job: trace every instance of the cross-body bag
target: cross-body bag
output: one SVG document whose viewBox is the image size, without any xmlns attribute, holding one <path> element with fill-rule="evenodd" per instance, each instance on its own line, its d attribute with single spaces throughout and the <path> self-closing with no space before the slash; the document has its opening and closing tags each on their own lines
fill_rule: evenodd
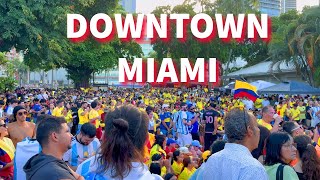
<svg viewBox="0 0 320 180">
<path fill-rule="evenodd" d="M 284 165 L 280 164 L 277 169 L 276 176 L 276 180 L 283 180 L 283 175 Z"/>
</svg>

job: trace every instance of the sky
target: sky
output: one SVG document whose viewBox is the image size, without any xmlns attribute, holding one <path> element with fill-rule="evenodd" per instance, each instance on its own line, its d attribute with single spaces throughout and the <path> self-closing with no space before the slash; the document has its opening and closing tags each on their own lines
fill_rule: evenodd
<svg viewBox="0 0 320 180">
<path fill-rule="evenodd" d="M 174 6 L 182 3 L 185 0 L 136 0 L 137 2 L 137 6 L 136 6 L 138 14 L 139 13 L 143 13 L 145 14 L 150 13 L 158 6 L 163 6 L 167 5 Z M 298 11 L 301 11 L 305 5 L 317 5 L 319 4 L 319 0 L 297 0 L 297 7 Z M 213 1 L 215 0 L 211 0 Z"/>
</svg>

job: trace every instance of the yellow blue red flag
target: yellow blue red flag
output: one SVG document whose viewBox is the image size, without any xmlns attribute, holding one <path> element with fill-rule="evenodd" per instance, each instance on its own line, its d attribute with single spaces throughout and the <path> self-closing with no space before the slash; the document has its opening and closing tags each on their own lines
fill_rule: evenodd
<svg viewBox="0 0 320 180">
<path fill-rule="evenodd" d="M 257 88 L 254 86 L 250 84 L 245 82 L 239 81 L 236 80 L 235 86 L 234 97 L 235 98 L 242 97 L 246 97 L 251 100 L 254 101 L 259 97 L 257 93 Z"/>
</svg>

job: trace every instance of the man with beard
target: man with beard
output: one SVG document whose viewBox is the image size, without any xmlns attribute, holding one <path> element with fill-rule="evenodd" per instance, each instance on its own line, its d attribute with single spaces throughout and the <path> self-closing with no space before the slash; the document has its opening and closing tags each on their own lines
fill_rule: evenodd
<svg viewBox="0 0 320 180">
<path fill-rule="evenodd" d="M 40 145 L 42 149 L 40 153 L 35 155 L 28 160 L 23 169 L 26 174 L 26 180 L 37 179 L 53 180 L 64 179 L 79 180 L 84 178 L 78 174 L 68 167 L 67 163 L 62 160 L 64 153 L 68 151 L 71 147 L 71 142 L 72 136 L 69 130 L 67 123 L 64 118 L 53 117 L 49 117 L 38 125 L 36 134 L 36 138 Z"/>
<path fill-rule="evenodd" d="M 64 154 L 63 159 L 64 160 L 70 164 L 72 169 L 76 170 L 77 166 L 83 162 L 85 160 L 96 154 L 99 147 L 100 147 L 100 143 L 98 139 L 94 136 L 96 136 L 96 129 L 94 125 L 90 123 L 86 123 L 81 126 L 80 133 L 77 134 L 72 140 L 71 145 L 71 149 L 70 149 Z"/>
</svg>

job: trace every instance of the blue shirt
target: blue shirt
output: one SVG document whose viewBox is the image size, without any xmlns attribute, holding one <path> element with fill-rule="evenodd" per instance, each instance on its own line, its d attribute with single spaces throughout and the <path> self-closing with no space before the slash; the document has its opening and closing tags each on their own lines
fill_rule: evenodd
<svg viewBox="0 0 320 180">
<path fill-rule="evenodd" d="M 161 113 L 160 116 L 161 121 L 165 121 L 165 122 L 169 128 L 170 125 L 171 117 L 172 117 L 172 113 L 170 112 L 163 112 L 165 113 Z M 160 125 L 160 129 L 166 129 L 162 123 Z"/>
<path fill-rule="evenodd" d="M 189 131 L 192 133 L 197 133 L 199 128 L 199 124 L 197 120 L 196 122 L 189 127 Z M 194 118 L 195 114 L 196 113 L 188 111 L 186 112 L 187 114 L 187 120 L 190 121 Z"/>
<path fill-rule="evenodd" d="M 262 164 L 252 156 L 248 148 L 242 145 L 233 143 L 226 143 L 225 148 L 221 151 L 214 154 L 210 156 L 203 170 L 203 179 L 208 180 L 219 180 L 223 179 L 232 180 L 268 180 L 268 176 Z"/>
<path fill-rule="evenodd" d="M 98 139 L 96 137 L 90 144 L 86 145 L 80 144 L 74 137 L 72 140 L 71 145 L 71 149 L 70 149 L 64 154 L 63 159 L 64 161 L 69 162 L 70 165 L 75 167 L 77 166 L 85 160 L 83 159 L 86 159 L 93 156 L 97 153 L 98 148 L 100 147 L 100 143 Z"/>
</svg>

